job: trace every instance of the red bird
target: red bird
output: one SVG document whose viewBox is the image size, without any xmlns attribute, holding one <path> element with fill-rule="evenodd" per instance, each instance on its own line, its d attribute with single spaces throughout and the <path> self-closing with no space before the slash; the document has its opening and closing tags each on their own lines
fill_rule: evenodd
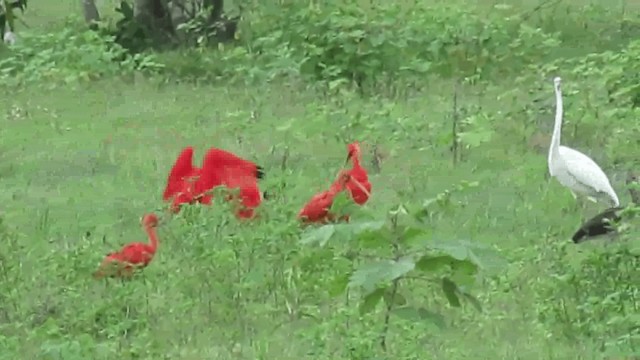
<svg viewBox="0 0 640 360">
<path fill-rule="evenodd" d="M 180 209 L 181 204 L 189 203 L 193 203 L 196 199 L 195 185 L 199 178 L 201 173 L 201 169 L 197 167 L 193 166 L 193 148 L 190 145 L 182 150 L 172 168 L 167 179 L 167 184 L 163 194 L 163 200 L 167 201 L 172 200 L 171 210 L 177 213 Z"/>
<path fill-rule="evenodd" d="M 320 223 L 324 224 L 335 221 L 335 216 L 328 211 L 332 205 L 336 195 L 345 189 L 346 184 L 351 180 L 349 175 L 346 171 L 342 171 L 332 185 L 329 190 L 314 195 L 305 205 L 299 213 L 297 217 L 305 223 Z"/>
<path fill-rule="evenodd" d="M 215 148 L 210 149 L 205 156 L 202 168 L 193 166 L 193 148 L 189 146 L 182 150 L 172 168 L 168 177 L 163 197 L 165 201 L 172 200 L 171 210 L 175 213 L 179 211 L 182 204 L 188 203 L 192 204 L 197 201 L 204 204 L 211 204 L 211 195 L 204 194 L 217 186 L 234 183 L 229 179 L 240 174 L 252 174 L 251 178 L 260 179 L 264 177 L 263 168 L 249 161 L 240 158 L 231 153 Z M 206 180 L 202 175 L 206 166 Z M 258 197 L 262 195 L 258 191 Z M 232 175 L 222 175 L 228 173 Z M 254 203 L 248 201 L 250 205 Z"/>
<path fill-rule="evenodd" d="M 132 276 L 135 269 L 140 269 L 146 267 L 152 260 L 157 250 L 158 244 L 158 239 L 156 229 L 159 220 L 155 214 L 148 214 L 143 217 L 142 221 L 143 227 L 149 238 L 149 243 L 136 242 L 125 245 L 120 251 L 108 254 L 101 264 L 98 270 L 94 273 L 94 277 L 99 279 L 106 276 L 111 277 L 115 277 L 128 278 Z"/>
<path fill-rule="evenodd" d="M 235 214 L 239 217 L 247 219 L 254 217 L 254 209 L 261 204 L 263 197 L 258 185 L 258 180 L 264 176 L 263 168 L 252 162 L 241 158 L 227 151 L 215 148 L 211 148 L 205 155 L 201 172 L 201 179 L 196 184 L 196 192 L 203 194 L 201 202 L 204 204 L 211 204 L 212 195 L 203 193 L 212 189 L 217 186 L 224 186 L 230 189 L 240 189 L 240 207 Z"/>
<path fill-rule="evenodd" d="M 368 200 L 371 194 L 372 187 L 369 181 L 367 171 L 361 166 L 361 152 L 359 143 L 357 141 L 347 145 L 348 153 L 346 161 L 352 160 L 352 168 L 346 172 L 350 175 L 350 181 L 345 184 L 354 202 L 359 205 L 364 205 Z"/>
</svg>

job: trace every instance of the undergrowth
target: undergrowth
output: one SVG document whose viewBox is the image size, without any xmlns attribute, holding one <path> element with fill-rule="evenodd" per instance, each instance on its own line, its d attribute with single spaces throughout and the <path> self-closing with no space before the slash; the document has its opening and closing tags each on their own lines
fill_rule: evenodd
<svg viewBox="0 0 640 360">
<path fill-rule="evenodd" d="M 249 100 L 256 108 L 268 101 L 264 93 L 280 85 L 285 92 L 309 94 L 304 109 L 309 118 L 284 118 L 273 124 L 283 143 L 271 144 L 270 154 L 282 154 L 277 163 L 283 172 L 269 180 L 277 198 L 256 223 L 239 224 L 221 203 L 210 208 L 188 207 L 163 233 L 172 257 L 168 269 L 155 263 L 131 283 L 96 283 L 88 278 L 98 259 L 95 235 L 90 234 L 33 256 L 21 228 L 0 227 L 0 347 L 8 353 L 43 358 L 158 358 L 155 348 L 171 349 L 170 358 L 265 358 L 279 353 L 281 358 L 352 359 L 397 358 L 418 359 L 431 347 L 449 358 L 464 358 L 465 352 L 433 334 L 464 332 L 473 325 L 483 334 L 485 325 L 506 319 L 529 329 L 531 337 L 556 340 L 561 344 L 590 343 L 588 351 L 608 357 L 640 356 L 640 304 L 637 223 L 630 219 L 614 242 L 577 247 L 559 238 L 560 230 L 486 213 L 486 227 L 474 236 L 486 239 L 499 221 L 513 221 L 518 234 L 502 233 L 505 238 L 534 238 L 536 242 L 484 247 L 478 239 L 443 235 L 437 229 L 456 222 L 473 202 L 467 199 L 487 193 L 492 185 L 473 180 L 479 167 L 493 168 L 492 156 L 516 164 L 521 154 L 545 157 L 552 108 L 550 77 L 559 75 L 566 79 L 567 113 L 563 136 L 576 148 L 588 148 L 613 178 L 640 165 L 640 113 L 638 15 L 610 7 L 584 6 L 581 12 L 564 12 L 558 5 L 526 10 L 496 3 L 488 10 L 458 3 L 400 2 L 370 3 L 329 1 L 318 4 L 290 0 L 274 5 L 255 4 L 245 13 L 238 42 L 156 53 L 130 51 L 117 42 L 117 34 L 84 29 L 73 16 L 57 31 L 41 33 L 36 28 L 20 32 L 20 42 L 0 51 L 0 80 L 9 105 L 16 93 L 47 87 L 52 90 L 134 75 L 152 80 L 157 89 L 185 84 L 205 92 L 210 83 L 250 90 Z M 335 207 L 352 213 L 353 223 L 301 229 L 286 199 L 287 181 L 296 172 L 287 165 L 291 143 L 306 143 L 312 135 L 321 144 L 356 136 L 372 144 L 372 168 L 408 149 L 429 152 L 452 169 L 469 166 L 464 179 L 450 180 L 448 190 L 425 190 L 412 173 L 397 181 L 405 185 L 384 208 L 356 209 L 340 199 Z M 260 113 L 243 109 L 247 114 L 218 113 L 225 131 L 244 134 Z M 15 104 L 4 111 L 3 137 L 32 116 Z M 35 235 L 42 244 L 63 240 L 50 234 L 49 212 L 39 213 Z M 531 190 L 534 171 L 521 164 L 511 186 Z M 153 328 L 179 328 L 182 332 L 165 344 L 153 336 Z M 207 322 L 227 325 L 230 331 L 204 339 Z M 50 119 L 53 138 L 76 126 Z M 518 192 L 523 200 L 515 214 L 543 206 Z M 262 341 L 267 334 L 281 334 L 281 345 Z M 437 92 L 439 104 L 433 106 L 421 96 Z M 305 344 L 284 355 L 287 340 Z M 421 103 L 421 110 L 411 113 L 398 107 Z M 548 347 L 548 358 L 564 358 L 559 354 Z M 175 280 L 191 276 L 204 280 L 196 282 Z M 386 154 L 381 144 L 397 146 Z M 545 211 L 570 211 L 548 205 Z M 493 353 L 502 359 L 523 357 Z M 107 160 L 118 150 L 105 150 Z M 173 278 L 171 285 L 158 279 Z"/>
</svg>

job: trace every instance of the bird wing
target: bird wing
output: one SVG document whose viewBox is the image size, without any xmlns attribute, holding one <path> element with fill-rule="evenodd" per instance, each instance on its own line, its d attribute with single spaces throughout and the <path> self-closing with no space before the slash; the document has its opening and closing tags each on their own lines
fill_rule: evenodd
<svg viewBox="0 0 640 360">
<path fill-rule="evenodd" d="M 567 165 L 567 171 L 575 180 L 584 186 L 588 187 L 599 193 L 606 193 L 614 202 L 614 206 L 619 206 L 619 201 L 617 195 L 613 189 L 608 178 L 604 172 L 595 161 L 586 155 L 576 150 L 562 146 L 559 148 L 561 157 L 563 158 Z"/>
<path fill-rule="evenodd" d="M 146 265 L 150 261 L 154 254 L 154 250 L 150 248 L 148 244 L 140 243 L 131 243 L 123 247 L 120 252 L 122 261 L 135 265 Z"/>
<path fill-rule="evenodd" d="M 322 191 L 322 192 L 315 194 L 303 207 L 298 214 L 298 218 L 305 218 L 312 222 L 318 221 L 327 214 L 328 208 L 330 208 L 332 204 L 334 196 L 332 196 L 332 191 Z"/>
<path fill-rule="evenodd" d="M 178 156 L 172 168 L 171 169 L 167 179 L 167 184 L 163 194 L 163 198 L 165 201 L 172 197 L 178 192 L 182 191 L 183 182 L 183 178 L 188 176 L 195 171 L 192 163 L 193 153 L 193 148 L 189 146 L 184 148 Z"/>
<path fill-rule="evenodd" d="M 262 200 L 261 195 L 257 181 L 255 177 L 244 174 L 242 172 L 239 174 L 232 169 L 228 169 L 224 173 L 224 183 L 229 189 L 233 189 L 237 188 L 240 189 L 240 196 L 241 196 L 243 205 L 253 208 L 259 206 Z"/>
<path fill-rule="evenodd" d="M 218 148 L 210 148 L 205 155 L 203 162 L 203 167 L 207 164 L 211 165 L 215 164 L 219 166 L 232 167 L 244 172 L 249 175 L 259 179 L 263 178 L 264 174 L 263 168 L 248 160 L 243 159 L 232 153 Z"/>
<path fill-rule="evenodd" d="M 258 179 L 264 175 L 262 168 L 251 162 L 243 159 L 227 151 L 215 148 L 211 148 L 206 153 L 203 160 L 202 171 L 202 176 L 197 185 L 198 191 L 206 191 L 218 186 L 223 185 L 223 183 L 233 181 L 230 177 L 246 176 L 251 178 Z"/>
<path fill-rule="evenodd" d="M 585 237 L 591 237 L 604 234 L 613 230 L 610 224 L 620 221 L 621 217 L 618 213 L 624 208 L 620 207 L 612 207 L 598 214 L 583 224 L 581 226 L 575 233 L 572 238 L 574 243 L 581 243 Z"/>
</svg>

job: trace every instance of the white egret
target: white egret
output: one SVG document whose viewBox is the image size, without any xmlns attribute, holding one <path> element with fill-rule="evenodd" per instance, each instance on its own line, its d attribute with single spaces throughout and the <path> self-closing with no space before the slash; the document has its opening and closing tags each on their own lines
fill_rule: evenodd
<svg viewBox="0 0 640 360">
<path fill-rule="evenodd" d="M 561 184 L 569 189 L 576 200 L 579 193 L 586 196 L 588 199 L 595 202 L 599 200 L 609 201 L 613 207 L 619 206 L 619 200 L 617 195 L 613 189 L 608 178 L 601 168 L 590 158 L 586 155 L 578 151 L 568 147 L 560 145 L 561 130 L 563 117 L 563 103 L 561 89 L 561 79 L 557 76 L 554 80 L 554 85 L 556 97 L 556 108 L 555 123 L 548 156 L 548 166 L 550 175 L 556 178 Z"/>
<path fill-rule="evenodd" d="M 11 31 L 9 30 L 5 32 L 3 38 L 4 43 L 10 46 L 14 45 L 16 43 L 17 39 L 16 35 Z"/>
</svg>

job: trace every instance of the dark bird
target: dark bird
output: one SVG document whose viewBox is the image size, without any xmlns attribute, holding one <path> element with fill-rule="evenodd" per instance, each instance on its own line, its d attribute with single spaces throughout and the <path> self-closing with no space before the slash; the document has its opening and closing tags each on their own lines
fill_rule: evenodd
<svg viewBox="0 0 640 360">
<path fill-rule="evenodd" d="M 595 216 L 583 224 L 575 233 L 572 238 L 573 242 L 577 244 L 604 234 L 615 232 L 615 224 L 619 223 L 621 219 L 621 213 L 626 207 L 617 206 L 608 209 Z M 640 177 L 632 172 L 629 172 L 626 181 L 631 197 L 633 204 L 640 205 L 640 191 L 634 188 L 634 184 L 640 184 Z"/>
</svg>

